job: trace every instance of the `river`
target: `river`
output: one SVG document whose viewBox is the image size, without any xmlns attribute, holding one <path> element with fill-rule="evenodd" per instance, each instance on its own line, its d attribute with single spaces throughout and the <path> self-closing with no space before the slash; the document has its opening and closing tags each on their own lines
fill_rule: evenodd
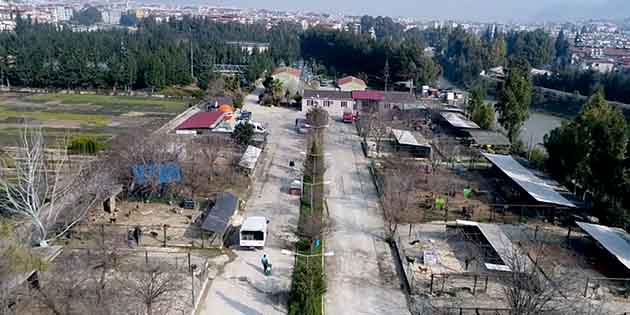
<svg viewBox="0 0 630 315">
<path fill-rule="evenodd" d="M 544 136 L 554 129 L 560 126 L 565 119 L 545 113 L 537 112 L 530 112 L 530 118 L 525 122 L 521 132 L 521 139 L 527 146 L 525 147 L 532 147 L 531 144 L 535 146 L 539 144 L 542 146 Z"/>
</svg>

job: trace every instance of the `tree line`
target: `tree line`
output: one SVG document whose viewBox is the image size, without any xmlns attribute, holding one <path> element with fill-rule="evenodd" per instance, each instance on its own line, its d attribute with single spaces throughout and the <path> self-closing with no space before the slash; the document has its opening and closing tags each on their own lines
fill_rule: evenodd
<svg viewBox="0 0 630 315">
<path fill-rule="evenodd" d="M 418 40 L 374 39 L 367 33 L 356 34 L 351 32 L 314 28 L 304 32 L 301 37 L 301 50 L 304 60 L 313 60 L 324 65 L 329 75 L 339 77 L 346 75 L 353 75 L 365 80 L 372 86 L 382 87 L 393 82 L 413 80 L 416 86 L 423 84 L 430 84 L 435 82 L 441 73 L 441 69 L 430 57 L 426 56 L 424 50 L 426 46 Z"/>
<path fill-rule="evenodd" d="M 600 73 L 592 70 L 585 71 L 569 68 L 550 76 L 536 76 L 534 79 L 535 84 L 542 87 L 559 90 L 571 93 L 577 92 L 582 95 L 591 95 L 602 88 L 608 100 L 630 104 L 630 96 L 627 92 L 630 87 L 630 74 L 623 72 Z"/>
<path fill-rule="evenodd" d="M 72 32 L 68 27 L 37 23 L 28 18 L 17 16 L 15 33 L 0 33 L 0 76 L 3 84 L 32 87 L 74 89 L 160 89 L 167 86 L 192 84 L 195 80 L 207 81 L 215 64 L 236 64 L 249 66 L 246 78 L 250 80 L 256 79 L 275 64 L 295 62 L 299 56 L 299 46 L 297 25 L 282 24 L 267 30 L 264 25 L 245 25 L 234 23 L 223 24 L 199 17 L 185 17 L 179 20 L 173 18 L 167 23 L 157 23 L 151 18 L 142 20 L 135 32 L 125 29 L 91 32 Z M 226 41 L 269 41 L 272 47 L 269 51 L 250 55 L 235 45 L 228 45 Z M 194 61 L 191 74 L 191 52 Z"/>
</svg>

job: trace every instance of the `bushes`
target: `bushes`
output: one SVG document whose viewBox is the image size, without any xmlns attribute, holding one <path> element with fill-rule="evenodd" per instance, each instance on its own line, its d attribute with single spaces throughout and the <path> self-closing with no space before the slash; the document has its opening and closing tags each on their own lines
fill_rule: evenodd
<svg viewBox="0 0 630 315">
<path fill-rule="evenodd" d="M 68 149 L 69 153 L 74 154 L 94 154 L 101 150 L 103 150 L 105 146 L 96 139 L 92 137 L 86 136 L 80 136 L 71 140 L 70 144 L 67 149 Z"/>
</svg>

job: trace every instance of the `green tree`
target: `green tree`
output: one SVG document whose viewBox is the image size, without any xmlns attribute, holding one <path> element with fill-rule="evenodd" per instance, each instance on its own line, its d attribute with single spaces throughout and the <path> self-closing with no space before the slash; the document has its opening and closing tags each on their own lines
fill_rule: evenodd
<svg viewBox="0 0 630 315">
<path fill-rule="evenodd" d="M 483 103 L 479 106 L 472 112 L 471 119 L 481 128 L 487 130 L 492 129 L 494 125 L 495 117 L 495 111 L 492 105 Z"/>
<path fill-rule="evenodd" d="M 573 120 L 552 131 L 544 140 L 545 147 L 549 155 L 547 162 L 547 167 L 555 177 L 569 184 L 576 184 L 594 196 L 595 204 L 601 217 L 606 218 L 606 222 L 617 225 L 630 223 L 628 217 L 630 202 L 628 186 L 629 182 L 628 154 L 629 128 L 623 114 L 605 101 L 603 92 L 600 91 L 590 98 L 578 116 Z"/>
<path fill-rule="evenodd" d="M 509 71 L 508 76 L 501 89 L 499 102 L 496 105 L 496 109 L 499 114 L 499 122 L 507 131 L 509 139 L 513 144 L 517 142 L 521 127 L 529 117 L 530 111 L 530 106 L 532 102 L 532 86 L 529 77 L 529 70 L 516 62 L 512 62 Z"/>
<path fill-rule="evenodd" d="M 255 133 L 253 125 L 248 123 L 239 123 L 235 128 L 232 134 L 232 137 L 237 144 L 244 146 L 250 145 L 253 141 L 254 133 Z"/>
<path fill-rule="evenodd" d="M 576 120 L 580 137 L 580 141 L 584 141 L 584 145 L 588 150 L 584 158 L 580 163 L 578 167 L 582 172 L 581 176 L 584 180 L 584 184 L 601 200 L 607 195 L 614 198 L 619 191 L 619 183 L 623 183 L 623 164 L 626 157 L 628 141 L 628 130 L 626 121 L 622 113 L 605 101 L 603 92 L 599 91 L 589 100 Z"/>
<path fill-rule="evenodd" d="M 102 21 L 102 17 L 101 13 L 97 8 L 90 6 L 84 8 L 79 11 L 75 11 L 72 19 L 78 23 L 82 25 L 92 25 Z"/>
</svg>

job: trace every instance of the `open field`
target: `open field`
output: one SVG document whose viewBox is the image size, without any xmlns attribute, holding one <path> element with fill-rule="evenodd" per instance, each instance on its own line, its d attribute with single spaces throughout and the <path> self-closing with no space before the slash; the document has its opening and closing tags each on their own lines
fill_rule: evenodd
<svg viewBox="0 0 630 315">
<path fill-rule="evenodd" d="M 134 97 L 118 96 L 96 95 L 57 94 L 44 94 L 40 95 L 33 95 L 22 98 L 26 102 L 40 103 L 53 102 L 64 104 L 70 104 L 83 105 L 88 104 L 100 106 L 127 107 L 162 107 L 163 109 L 167 109 L 179 111 L 185 109 L 185 102 L 180 100 L 152 98 Z"/>
<path fill-rule="evenodd" d="M 114 136 L 134 128 L 155 129 L 187 108 L 187 102 L 182 100 L 161 99 L 137 97 L 93 95 L 51 94 L 37 95 L 0 94 L 0 145 L 14 145 L 25 122 L 30 126 L 36 126 L 44 129 L 47 141 L 54 143 L 62 138 L 72 138 L 78 136 L 88 136 L 106 142 Z"/>
</svg>

